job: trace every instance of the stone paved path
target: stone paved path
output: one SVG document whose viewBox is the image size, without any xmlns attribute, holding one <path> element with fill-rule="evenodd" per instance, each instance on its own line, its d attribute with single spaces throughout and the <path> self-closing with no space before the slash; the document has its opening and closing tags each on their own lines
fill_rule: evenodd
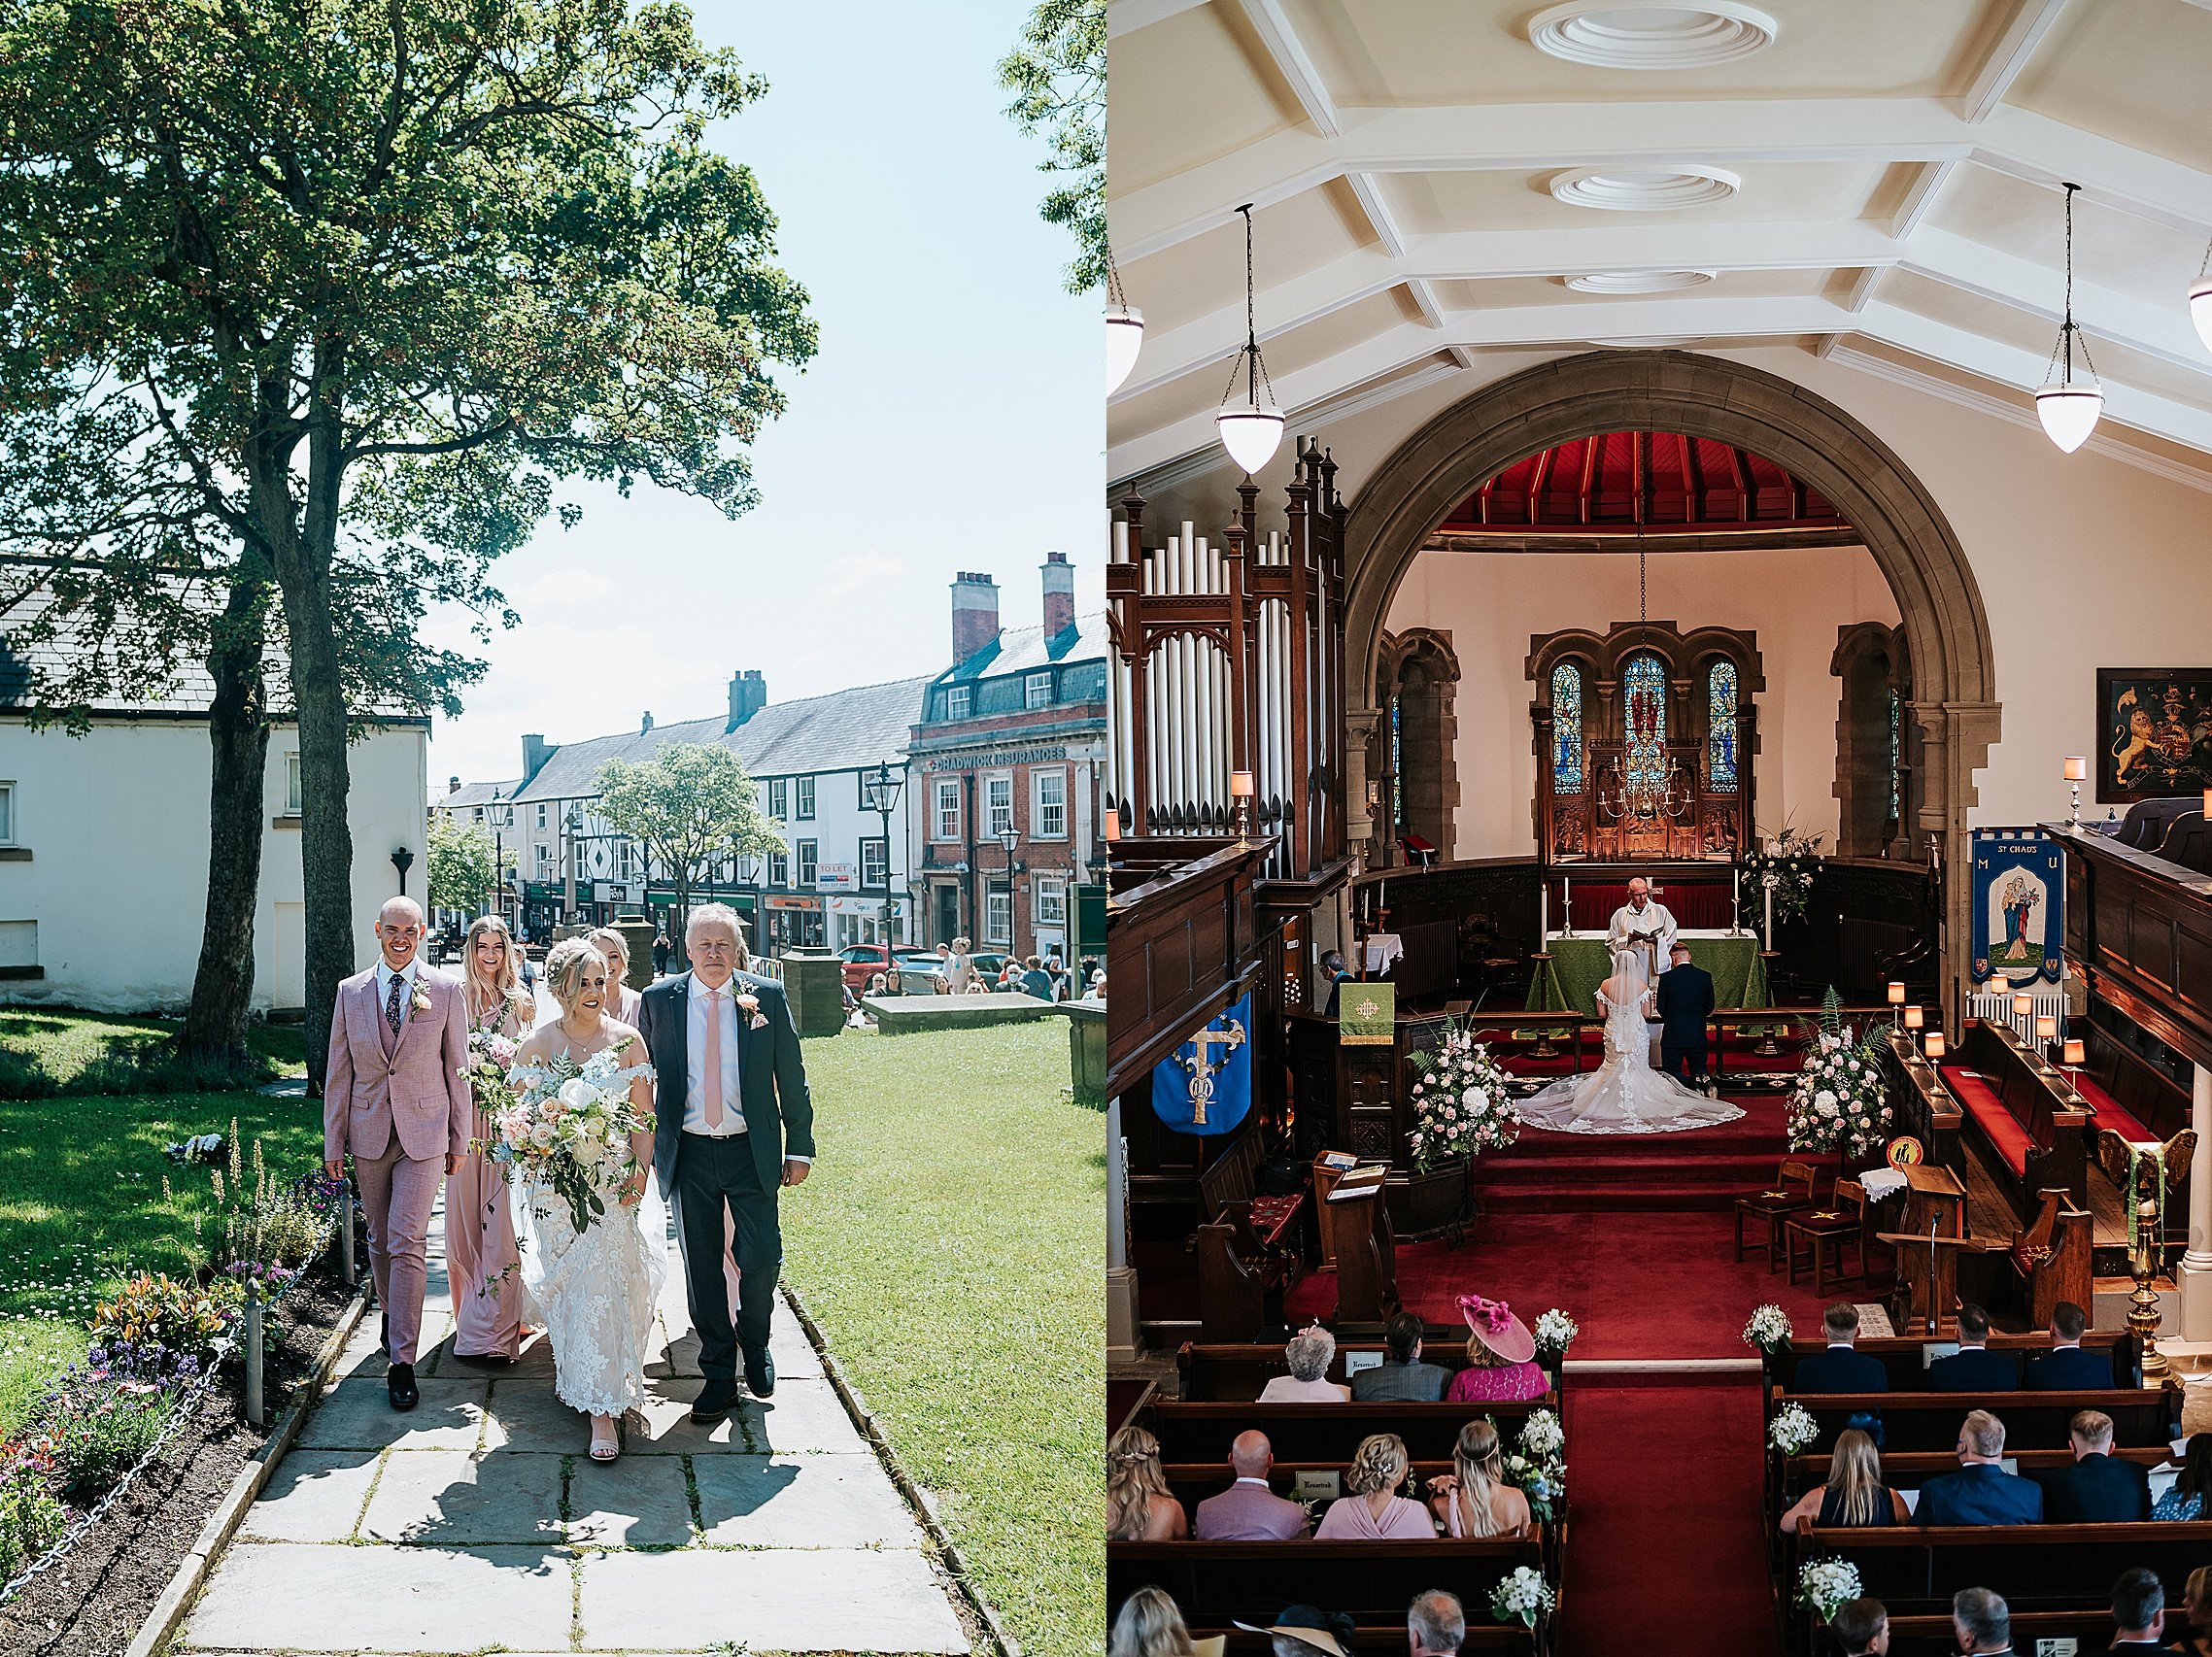
<svg viewBox="0 0 2212 1657">
<path fill-rule="evenodd" d="M 454 1358 L 440 1237 L 435 1230 L 424 1337 L 420 1407 L 405 1415 L 390 1409 L 373 1308 L 327 1392 L 220 1562 L 175 1644 L 178 1652 L 545 1653 L 698 1651 L 728 1641 L 762 1652 L 966 1653 L 970 1647 L 920 1528 L 847 1414 L 788 1306 L 778 1303 L 772 1340 L 779 1381 L 771 1403 L 750 1401 L 712 1431 L 692 1426 L 686 1412 L 700 1384 L 677 1262 L 662 1303 L 663 1361 L 651 1367 L 650 1437 L 631 1431 L 617 1464 L 588 1461 L 589 1422 L 553 1396 L 551 1349 L 540 1336 L 514 1366 L 475 1366 Z"/>
</svg>

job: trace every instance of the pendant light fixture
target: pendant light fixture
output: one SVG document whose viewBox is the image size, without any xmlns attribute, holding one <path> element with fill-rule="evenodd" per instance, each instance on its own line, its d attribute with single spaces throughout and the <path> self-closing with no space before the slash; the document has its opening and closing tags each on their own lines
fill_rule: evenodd
<svg viewBox="0 0 2212 1657">
<path fill-rule="evenodd" d="M 1141 312 L 1128 305 L 1109 247 L 1107 254 L 1106 353 L 1106 392 L 1108 396 L 1127 380 L 1134 367 L 1140 350 L 1144 325 Z"/>
<path fill-rule="evenodd" d="M 1215 418 L 1224 448 L 1248 477 L 1265 465 L 1278 447 L 1285 420 L 1272 393 L 1256 338 L 1252 244 L 1252 204 L 1244 204 L 1237 210 L 1244 218 L 1246 249 L 1247 340 L 1234 361 L 1231 379 Z"/>
<path fill-rule="evenodd" d="M 2212 243 L 2208 243 L 2204 260 L 2197 278 L 2189 289 L 2189 305 L 2193 322 L 2208 350 L 2212 350 Z"/>
<path fill-rule="evenodd" d="M 2077 451 L 2093 432 L 2101 410 L 2102 396 L 2084 339 L 2078 342 L 2083 364 L 2083 377 L 2077 380 L 2073 363 L 2079 331 L 2071 310 L 2073 272 L 2073 196 L 2082 187 L 2069 182 L 2063 186 L 2065 193 L 2065 311 L 2059 341 L 2053 355 L 2047 381 L 2035 393 L 2038 417 L 2049 437 L 2065 454 Z"/>
</svg>

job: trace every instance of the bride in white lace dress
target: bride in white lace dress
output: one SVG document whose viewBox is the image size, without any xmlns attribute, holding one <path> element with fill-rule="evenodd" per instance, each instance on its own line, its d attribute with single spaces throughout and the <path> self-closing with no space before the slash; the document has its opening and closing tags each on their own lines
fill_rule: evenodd
<svg viewBox="0 0 2212 1657">
<path fill-rule="evenodd" d="M 1745 1115 L 1738 1107 L 1689 1090 L 1671 1075 L 1652 1066 L 1646 1020 L 1653 998 L 1635 953 L 1623 948 L 1612 954 L 1613 973 L 1598 988 L 1596 1004 L 1605 1017 L 1604 1063 L 1593 1074 L 1569 1076 L 1548 1086 L 1515 1108 L 1527 1126 L 1568 1133 L 1624 1134 L 1674 1132 L 1723 1123 Z"/>
<path fill-rule="evenodd" d="M 620 1418 L 644 1402 L 656 1306 L 666 1276 L 666 1210 L 649 1189 L 653 1135 L 650 1126 L 630 1138 L 636 1166 L 627 1170 L 611 1158 L 599 1169 L 605 1212 L 579 1234 L 567 1203 L 551 1190 L 521 1178 L 514 1187 L 527 1319 L 545 1325 L 554 1350 L 557 1397 L 592 1418 L 591 1459 L 610 1463 L 620 1454 Z M 546 984 L 562 1008 L 561 1016 L 536 1030 L 518 1051 L 513 1076 L 517 1083 L 545 1076 L 552 1062 L 564 1055 L 579 1065 L 604 1049 L 636 1060 L 619 1073 L 630 1081 L 631 1102 L 649 1126 L 653 1119 L 653 1072 L 636 1031 L 606 1016 L 608 961 L 581 938 L 557 944 L 547 962 Z"/>
</svg>

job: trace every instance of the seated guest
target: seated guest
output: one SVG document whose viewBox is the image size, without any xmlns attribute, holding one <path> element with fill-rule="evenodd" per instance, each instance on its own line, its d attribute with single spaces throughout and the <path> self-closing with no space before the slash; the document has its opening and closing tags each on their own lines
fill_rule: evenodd
<svg viewBox="0 0 2212 1657">
<path fill-rule="evenodd" d="M 2143 1567 L 2126 1571 L 2114 1585 L 2110 1605 L 2118 1631 L 2109 1648 L 2114 1651 L 2167 1652 L 2174 1648 L 2164 1639 L 2164 1596 L 2161 1581 L 2156 1572 Z"/>
<path fill-rule="evenodd" d="M 1107 1657 L 1222 1657 L 1227 1639 L 1217 1636 L 1203 1641 L 1193 1641 L 1175 1602 L 1159 1587 L 1145 1586 L 1132 1593 L 1115 1618 L 1109 1637 Z"/>
<path fill-rule="evenodd" d="M 1342 953 L 1331 949 L 1321 957 L 1322 972 L 1329 986 L 1323 1011 L 1323 1017 L 1333 1020 L 1340 1018 L 1339 1003 L 1341 984 L 1350 977 Z"/>
<path fill-rule="evenodd" d="M 1300 1605 L 1285 1607 L 1271 1626 L 1262 1627 L 1238 1621 L 1237 1628 L 1272 1637 L 1272 1657 L 1351 1657 L 1355 1621 L 1349 1614 L 1325 1612 L 1310 1606 Z"/>
<path fill-rule="evenodd" d="M 1237 1480 L 1228 1490 L 1199 1502 L 1195 1516 L 1195 1535 L 1200 1540 L 1247 1541 L 1306 1539 L 1310 1524 L 1302 1505 L 1273 1494 L 1268 1477 L 1273 1465 L 1272 1445 L 1264 1434 L 1251 1429 L 1237 1436 L 1229 1459 Z"/>
<path fill-rule="evenodd" d="M 2177 1643 L 2178 1647 L 2192 1657 L 2212 1657 L 2212 1566 L 2195 1568 L 2187 1580 L 2184 1597 L 2184 1612 L 2189 1626 Z"/>
<path fill-rule="evenodd" d="M 1259 1396 L 1259 1403 L 1345 1402 L 1352 1396 L 1349 1388 L 1326 1379 L 1327 1372 L 1336 1356 L 1336 1343 L 1332 1333 L 1311 1325 L 1293 1336 L 1284 1349 L 1289 1374 L 1270 1377 Z"/>
<path fill-rule="evenodd" d="M 1188 1521 L 1180 1505 L 1170 1493 L 1160 1463 L 1158 1442 L 1148 1431 L 1132 1426 L 1115 1433 L 1107 1447 L 1107 1536 L 1110 1539 L 1152 1541 L 1187 1539 Z"/>
<path fill-rule="evenodd" d="M 1384 1336 L 1387 1355 L 1382 1365 L 1359 1371 L 1350 1381 L 1354 1401 L 1436 1402 L 1442 1399 L 1452 1373 L 1441 1366 L 1421 1362 L 1424 1320 L 1413 1314 L 1402 1311 L 1387 1323 Z"/>
<path fill-rule="evenodd" d="M 2085 1351 L 2080 1344 L 2089 1320 L 2081 1307 L 2069 1302 L 2059 1302 L 2054 1309 L 2051 1325 L 2053 1347 L 2030 1361 L 2026 1368 L 2025 1385 L 2028 1390 L 2068 1391 L 2114 1387 L 2110 1353 Z"/>
<path fill-rule="evenodd" d="M 1986 1350 L 1990 1327 L 1987 1313 L 1980 1305 L 1962 1303 L 1957 1314 L 1958 1352 L 1936 1360 L 1927 1367 L 1927 1390 L 1947 1392 L 2015 1391 L 2020 1385 L 2019 1368 L 2010 1355 Z"/>
<path fill-rule="evenodd" d="M 2013 1651 L 2008 1607 L 2004 1600 L 1989 1589 L 1969 1588 L 1958 1591 L 1954 1597 L 1953 1622 L 1958 1650 L 1965 1657 L 2007 1657 Z"/>
<path fill-rule="evenodd" d="M 1852 1428 L 1838 1435 L 1825 1486 L 1807 1491 L 1783 1517 L 1780 1529 L 1785 1536 L 1793 1535 L 1801 1518 L 1808 1518 L 1821 1527 L 1889 1526 L 1906 1523 L 1909 1515 L 1902 1497 L 1883 1484 L 1880 1456 L 1872 1438 L 1866 1432 Z"/>
<path fill-rule="evenodd" d="M 1423 1505 L 1395 1494 L 1408 1476 L 1410 1462 L 1404 1442 L 1396 1435 L 1384 1434 L 1367 1437 L 1359 1444 L 1344 1479 L 1350 1494 L 1332 1503 L 1315 1531 L 1315 1539 L 1433 1539 L 1437 1530 Z"/>
<path fill-rule="evenodd" d="M 1848 1302 L 1838 1302 L 1825 1308 L 1822 1320 L 1828 1345 L 1823 1352 L 1803 1357 L 1796 1364 L 1788 1390 L 1793 1393 L 1821 1394 L 1880 1392 L 1889 1390 L 1888 1370 L 1879 1359 L 1855 1351 L 1859 1330 L 1859 1316 L 1855 1305 Z"/>
<path fill-rule="evenodd" d="M 1829 1620 L 1830 1631 L 1838 1641 L 1844 1657 L 1882 1657 L 1889 1651 L 1889 1636 L 1886 1607 L 1878 1601 L 1867 1597 L 1848 1601 L 1839 1606 Z"/>
<path fill-rule="evenodd" d="M 1430 1482 L 1431 1508 L 1452 1539 L 1526 1535 L 1534 1528 L 1527 1496 L 1505 1480 L 1500 1437 L 1494 1424 L 1485 1418 L 1466 1423 L 1455 1441 L 1453 1473 L 1439 1476 Z"/>
<path fill-rule="evenodd" d="M 1447 1402 L 1508 1402 L 1539 1398 L 1550 1389 L 1548 1375 L 1534 1361 L 1534 1336 L 1526 1325 L 1511 1312 L 1507 1303 L 1470 1295 L 1457 1297 L 1457 1303 L 1470 1327 L 1466 1368 L 1457 1372 L 1445 1396 Z"/>
<path fill-rule="evenodd" d="M 2182 1471 L 2174 1483 L 2154 1505 L 2151 1517 L 2156 1520 L 2195 1520 L 2207 1517 L 2207 1496 L 2212 1494 L 2212 1434 L 2202 1432 L 2189 1436 Z"/>
<path fill-rule="evenodd" d="M 2138 1463 L 2111 1456 L 2115 1430 L 2112 1418 L 2098 1410 L 2081 1410 L 2069 1422 L 2069 1441 L 2075 1459 L 2071 1466 L 2042 1472 L 2037 1479 L 2044 1489 L 2044 1519 L 2050 1523 L 2141 1522 L 2151 1516 L 2147 1468 Z"/>
<path fill-rule="evenodd" d="M 1412 1604 L 1408 1616 L 1411 1657 L 1456 1657 L 1466 1637 L 1466 1620 L 1462 1604 L 1456 1596 L 1442 1590 L 1431 1590 L 1418 1595 Z"/>
<path fill-rule="evenodd" d="M 1989 1412 L 1977 1409 L 1966 1415 L 1957 1448 L 1961 1471 L 1928 1480 L 1922 1485 L 1915 1515 L 1923 1525 L 1999 1525 L 2036 1523 L 2043 1519 L 2044 1492 L 2034 1481 L 2005 1472 L 2000 1465 L 2006 1433 L 2000 1420 Z M 2000 1646 L 1964 1647 L 1968 1651 L 2004 1649 Z"/>
</svg>

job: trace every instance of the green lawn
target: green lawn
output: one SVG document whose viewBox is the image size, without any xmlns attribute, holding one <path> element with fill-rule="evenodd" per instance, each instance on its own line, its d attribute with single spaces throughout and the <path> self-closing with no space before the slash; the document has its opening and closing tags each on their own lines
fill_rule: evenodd
<svg viewBox="0 0 2212 1657">
<path fill-rule="evenodd" d="M 81 1356 L 93 1304 L 135 1269 L 183 1271 L 197 1264 L 193 1223 L 213 1211 L 206 1168 L 174 1168 L 161 1155 L 166 1144 L 201 1132 L 227 1132 L 234 1116 L 247 1148 L 259 1133 L 270 1167 L 286 1180 L 307 1170 L 321 1159 L 321 1106 L 301 1099 L 280 1099 L 250 1093 L 0 1099 L 0 1438 L 12 1433 L 59 1368 Z M 163 1174 L 171 1176 L 174 1200 L 162 1196 Z"/>
<path fill-rule="evenodd" d="M 194 1084 L 183 1079 L 166 1050 L 181 1027 L 177 1021 L 154 1018 L 121 1018 L 74 1010 L 18 1007 L 0 1010 L 0 1098 L 37 1098 L 66 1095 L 190 1091 Z M 300 1028 L 254 1024 L 249 1031 L 249 1048 L 270 1075 L 304 1074 Z"/>
<path fill-rule="evenodd" d="M 912 1477 L 930 1489 L 986 1597 L 1026 1650 L 1062 1655 L 1105 1650 L 1103 1511 L 1104 1368 L 1104 1113 L 1069 1101 L 1068 1030 L 1057 1017 L 1031 1024 L 889 1037 L 856 1032 L 805 1044 L 821 1160 L 807 1185 L 783 1200 L 786 1270 Z"/>
</svg>

